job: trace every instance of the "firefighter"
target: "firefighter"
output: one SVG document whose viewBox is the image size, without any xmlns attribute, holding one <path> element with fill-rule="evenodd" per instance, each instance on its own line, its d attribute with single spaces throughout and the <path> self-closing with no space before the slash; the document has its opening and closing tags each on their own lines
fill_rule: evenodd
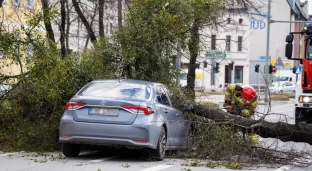
<svg viewBox="0 0 312 171">
<path fill-rule="evenodd" d="M 237 84 L 231 84 L 227 86 L 225 94 L 224 105 L 228 112 L 235 115 L 240 115 L 247 118 L 251 119 L 255 119 L 254 116 L 257 107 L 258 101 L 257 94 L 254 88 L 248 85 L 244 85 L 240 83 L 235 83 Z M 258 143 L 258 139 L 256 134 L 251 134 L 247 135 L 251 141 L 251 144 L 256 146 Z"/>
</svg>

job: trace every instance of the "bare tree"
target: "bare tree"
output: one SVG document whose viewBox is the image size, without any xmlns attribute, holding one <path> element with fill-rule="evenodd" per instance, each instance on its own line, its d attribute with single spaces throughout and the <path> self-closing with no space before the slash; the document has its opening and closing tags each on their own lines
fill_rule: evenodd
<svg viewBox="0 0 312 171">
<path fill-rule="evenodd" d="M 61 10 L 61 18 L 60 31 L 60 35 L 61 51 L 61 57 L 64 58 L 67 54 L 67 52 L 65 44 L 65 29 L 66 15 L 65 2 L 68 0 L 60 0 Z"/>
<path fill-rule="evenodd" d="M 118 0 L 118 28 L 120 29 L 122 26 L 122 0 Z"/>
<path fill-rule="evenodd" d="M 92 28 L 84 15 L 79 6 L 79 4 L 77 0 L 72 0 L 73 5 L 79 17 L 86 28 L 88 35 L 89 36 L 92 43 L 95 43 L 96 41 L 96 37 L 94 32 Z"/>
<path fill-rule="evenodd" d="M 41 0 L 43 9 L 44 23 L 46 29 L 47 35 L 47 37 L 55 43 L 55 39 L 54 34 L 51 23 L 50 17 L 48 16 L 49 4 L 48 0 Z"/>
<path fill-rule="evenodd" d="M 102 37 L 104 37 L 104 8 L 105 0 L 99 0 L 98 5 L 99 3 L 99 35 Z"/>
</svg>

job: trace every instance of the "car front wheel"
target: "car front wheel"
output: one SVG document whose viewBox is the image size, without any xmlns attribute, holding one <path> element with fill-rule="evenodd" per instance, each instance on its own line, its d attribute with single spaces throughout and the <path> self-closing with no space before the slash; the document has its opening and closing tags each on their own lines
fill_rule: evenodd
<svg viewBox="0 0 312 171">
<path fill-rule="evenodd" d="M 67 157 L 77 157 L 79 155 L 81 148 L 82 147 L 78 144 L 74 144 L 64 143 L 62 145 L 62 150 L 63 154 Z"/>
<path fill-rule="evenodd" d="M 157 148 L 156 149 L 152 149 L 151 151 L 152 155 L 152 157 L 159 161 L 162 161 L 164 159 L 166 151 L 167 143 L 167 138 L 166 131 L 164 127 L 162 127 L 159 137 L 157 145 Z"/>
</svg>

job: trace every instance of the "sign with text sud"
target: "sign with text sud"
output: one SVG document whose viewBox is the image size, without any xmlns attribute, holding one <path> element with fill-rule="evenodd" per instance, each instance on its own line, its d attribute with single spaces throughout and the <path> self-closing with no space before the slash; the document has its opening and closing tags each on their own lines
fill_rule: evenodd
<svg viewBox="0 0 312 171">
<path fill-rule="evenodd" d="M 207 51 L 205 55 L 207 59 L 208 58 L 226 58 L 226 53 L 225 52 L 217 51 Z"/>
</svg>

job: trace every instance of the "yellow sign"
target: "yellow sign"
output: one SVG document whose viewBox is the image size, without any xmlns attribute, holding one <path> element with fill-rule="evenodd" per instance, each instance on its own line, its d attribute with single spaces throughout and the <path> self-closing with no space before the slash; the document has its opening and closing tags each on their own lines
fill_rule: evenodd
<svg viewBox="0 0 312 171">
<path fill-rule="evenodd" d="M 271 59 L 271 65 L 274 66 L 275 66 L 277 61 L 275 60 L 277 59 Z"/>
<path fill-rule="evenodd" d="M 288 66 L 291 67 L 291 62 L 288 60 L 282 60 L 284 65 L 284 66 Z M 271 65 L 274 66 L 276 65 L 277 61 L 276 59 L 271 59 Z"/>
</svg>

